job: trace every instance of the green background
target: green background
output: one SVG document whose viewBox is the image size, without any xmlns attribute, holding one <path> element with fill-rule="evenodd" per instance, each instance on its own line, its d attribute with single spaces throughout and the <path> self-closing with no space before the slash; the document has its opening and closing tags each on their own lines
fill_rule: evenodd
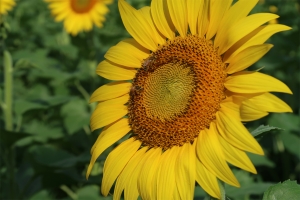
<svg viewBox="0 0 300 200">
<path fill-rule="evenodd" d="M 87 33 L 80 32 L 75 38 L 64 31 L 62 23 L 56 23 L 52 17 L 46 3 L 40 0 L 19 0 L 16 5 L 3 20 L 1 26 L 0 89 L 1 107 L 0 124 L 1 128 L 0 193 L 0 199 L 19 199 L 42 200 L 58 199 L 75 200 L 112 199 L 112 196 L 102 198 L 100 191 L 103 164 L 108 153 L 116 144 L 101 155 L 94 167 L 89 180 L 85 180 L 85 174 L 90 158 L 90 149 L 101 130 L 91 132 L 89 126 L 89 119 L 96 104 L 89 104 L 89 97 L 95 89 L 109 81 L 96 75 L 95 69 L 108 49 L 123 39 L 130 37 L 123 25 L 118 11 L 117 0 L 109 7 L 110 11 L 102 29 L 96 28 Z M 258 3 L 253 12 L 270 12 L 270 6 L 275 6 L 279 9 L 276 14 L 281 15 L 277 22 L 292 27 L 290 31 L 278 33 L 266 42 L 275 45 L 266 56 L 250 68 L 257 69 L 263 67 L 262 72 L 274 76 L 288 85 L 294 94 L 276 94 L 291 106 L 294 113 L 282 114 L 272 114 L 260 120 L 244 124 L 249 130 L 253 130 L 262 124 L 282 128 L 272 130 L 258 139 L 265 152 L 265 157 L 253 155 L 250 156 L 258 171 L 257 176 L 233 167 L 234 172 L 241 184 L 241 189 L 225 185 L 226 194 L 231 199 L 262 199 L 263 193 L 271 185 L 288 179 L 300 181 L 300 133 L 299 100 L 300 82 L 300 32 L 300 1 L 292 0 L 265 0 Z M 5 130 L 5 119 L 3 110 L 4 102 L 4 59 L 3 54 L 4 50 L 9 51 L 11 55 L 13 64 L 13 127 L 12 131 Z M 128 0 L 130 4 L 137 8 L 148 5 L 150 1 Z M 202 199 L 209 198 L 198 185 L 195 192 L 195 199 Z"/>
</svg>

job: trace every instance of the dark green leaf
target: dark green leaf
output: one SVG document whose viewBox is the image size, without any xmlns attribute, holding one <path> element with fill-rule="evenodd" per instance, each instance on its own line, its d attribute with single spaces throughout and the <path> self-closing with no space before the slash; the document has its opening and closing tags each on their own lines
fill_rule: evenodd
<svg viewBox="0 0 300 200">
<path fill-rule="evenodd" d="M 77 158 L 71 154 L 63 150 L 54 148 L 55 147 L 49 146 L 38 146 L 36 147 L 31 149 L 31 151 L 33 155 L 36 162 L 45 166 L 63 168 L 67 168 L 72 166 L 76 164 L 77 160 Z"/>
<path fill-rule="evenodd" d="M 0 132 L 1 130 L 1 141 L 0 139 L 1 144 L 5 145 L 5 146 L 9 147 L 21 139 L 32 135 L 32 134 L 21 132 L 14 132 L 1 129 Z"/>
</svg>

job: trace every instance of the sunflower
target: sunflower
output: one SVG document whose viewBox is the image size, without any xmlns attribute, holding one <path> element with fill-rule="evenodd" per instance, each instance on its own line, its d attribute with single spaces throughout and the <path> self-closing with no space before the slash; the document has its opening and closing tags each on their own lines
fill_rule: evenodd
<svg viewBox="0 0 300 200">
<path fill-rule="evenodd" d="M 49 3 L 49 7 L 52 13 L 55 17 L 55 21 L 64 21 L 64 26 L 67 32 L 71 33 L 73 35 L 77 35 L 81 30 L 87 31 L 91 30 L 94 24 L 98 27 L 102 27 L 105 20 L 104 15 L 110 11 L 107 7 L 108 4 L 112 3 L 113 0 L 44 0 Z"/>
<path fill-rule="evenodd" d="M 278 24 L 264 25 L 271 20 L 278 18 L 276 14 L 262 13 L 248 15 L 259 0 L 239 0 L 232 6 L 232 0 L 175 0 L 152 0 L 151 5 L 136 10 L 123 0 L 119 0 L 119 10 L 125 27 L 133 38 L 124 40 L 109 49 L 105 56 L 106 60 L 102 61 L 97 68 L 97 74 L 105 78 L 113 81 L 97 89 L 91 96 L 91 102 L 99 102 L 91 118 L 91 130 L 103 128 L 91 151 L 92 156 L 86 175 L 88 177 L 96 160 L 104 150 L 128 134 L 127 139 L 115 148 L 108 156 L 104 165 L 101 192 L 106 197 L 115 181 L 114 199 L 119 199 L 123 191 L 125 199 L 135 199 L 139 196 L 145 200 L 159 199 L 163 200 L 180 199 L 193 199 L 195 180 L 211 197 L 220 198 L 219 180 L 239 188 L 239 183 L 229 168 L 228 163 L 255 174 L 256 170 L 245 152 L 263 155 L 263 151 L 259 144 L 241 123 L 265 117 L 270 112 L 293 112 L 289 106 L 270 92 L 293 93 L 283 82 L 257 71 L 245 71 L 272 48 L 272 44 L 263 44 L 275 32 L 290 30 L 287 26 Z"/>
<path fill-rule="evenodd" d="M 15 4 L 15 1 L 13 0 L 1 0 L 0 3 L 0 15 L 5 14 L 7 14 L 8 11 L 12 9 L 12 8 Z"/>
</svg>

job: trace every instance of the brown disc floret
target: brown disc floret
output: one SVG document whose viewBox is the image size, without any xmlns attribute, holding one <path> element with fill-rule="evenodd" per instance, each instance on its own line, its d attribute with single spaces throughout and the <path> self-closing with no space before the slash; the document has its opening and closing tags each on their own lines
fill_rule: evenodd
<svg viewBox="0 0 300 200">
<path fill-rule="evenodd" d="M 149 57 L 143 62 L 134 79 L 128 107 L 128 112 L 129 122 L 133 132 L 133 135 L 145 145 L 151 147 L 160 147 L 166 150 L 174 146 L 182 146 L 184 143 L 191 142 L 196 138 L 201 130 L 209 127 L 210 122 L 216 118 L 215 113 L 220 109 L 220 103 L 224 98 L 224 82 L 226 77 L 225 66 L 213 45 L 211 41 L 208 41 L 195 35 L 189 35 L 184 38 L 178 36 L 173 40 L 168 41 L 163 45 L 159 47 L 157 51 L 151 53 Z"/>
</svg>

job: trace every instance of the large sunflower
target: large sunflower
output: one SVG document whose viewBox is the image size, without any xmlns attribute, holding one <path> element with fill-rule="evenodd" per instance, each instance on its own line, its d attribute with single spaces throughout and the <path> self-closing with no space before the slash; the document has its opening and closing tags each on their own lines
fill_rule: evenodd
<svg viewBox="0 0 300 200">
<path fill-rule="evenodd" d="M 111 4 L 113 0 L 44 0 L 49 3 L 49 7 L 52 13 L 55 17 L 55 21 L 64 21 L 64 26 L 67 31 L 73 35 L 77 35 L 81 31 L 88 31 L 92 29 L 94 23 L 98 27 L 102 27 L 105 20 L 105 16 L 108 12 L 107 4 Z"/>
<path fill-rule="evenodd" d="M 264 151 L 244 126 L 242 122 L 255 120 L 265 116 L 270 112 L 291 112 L 291 107 L 269 92 L 278 92 L 291 93 L 290 89 L 283 83 L 272 77 L 256 71 L 246 71 L 247 68 L 258 60 L 271 49 L 272 45 L 263 43 L 276 32 L 290 30 L 286 25 L 262 25 L 278 17 L 274 14 L 264 13 L 247 15 L 259 0 L 240 0 L 232 6 L 232 0 L 175 0 L 152 0 L 151 6 L 136 10 L 123 0 L 119 0 L 120 13 L 125 27 L 133 38 L 124 40 L 108 50 L 103 61 L 98 65 L 97 72 L 100 76 L 115 81 L 99 88 L 92 95 L 91 102 L 99 102 L 91 118 L 91 130 L 104 128 L 91 150 L 92 156 L 87 172 L 87 178 L 96 160 L 103 151 L 129 133 L 129 139 L 122 143 L 109 154 L 104 165 L 101 192 L 106 196 L 116 180 L 113 199 L 119 199 L 124 189 L 125 199 L 132 200 L 140 196 L 144 199 L 158 199 L 162 200 L 181 199 L 193 199 L 195 183 L 196 180 L 203 189 L 213 197 L 220 198 L 218 179 L 239 188 L 239 184 L 227 163 L 256 174 L 255 168 L 244 151 L 262 155 Z"/>
<path fill-rule="evenodd" d="M 8 11 L 12 9 L 12 8 L 15 4 L 15 1 L 13 0 L 0 0 L 0 15 L 5 14 L 7 14 Z M 0 18 L 1 20 L 1 15 Z"/>
</svg>

